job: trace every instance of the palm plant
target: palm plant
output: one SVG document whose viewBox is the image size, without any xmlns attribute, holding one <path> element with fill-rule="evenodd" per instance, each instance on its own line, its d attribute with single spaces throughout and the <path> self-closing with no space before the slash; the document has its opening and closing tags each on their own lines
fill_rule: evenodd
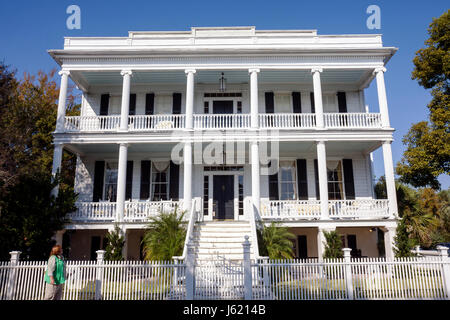
<svg viewBox="0 0 450 320">
<path fill-rule="evenodd" d="M 323 258 L 343 258 L 342 246 L 342 242 L 340 237 L 338 233 L 335 231 L 329 231 L 331 232 L 324 231 L 324 235 L 326 240 L 325 248 L 323 256 Z"/>
<path fill-rule="evenodd" d="M 107 243 L 106 247 L 105 260 L 115 261 L 119 261 L 123 260 L 123 257 L 122 252 L 125 242 L 122 232 L 117 224 L 115 224 L 115 226 L 114 231 L 111 231 L 106 234 L 106 239 Z"/>
<path fill-rule="evenodd" d="M 293 242 L 290 240 L 295 238 L 295 235 L 289 232 L 287 227 L 282 227 L 279 222 L 272 222 L 269 226 L 265 226 L 260 224 L 258 228 L 258 242 L 259 246 L 260 254 L 264 256 L 269 256 L 270 259 L 289 259 L 293 258 Z"/>
<path fill-rule="evenodd" d="M 160 211 L 157 216 L 151 217 L 142 241 L 145 260 L 171 260 L 173 256 L 180 256 L 183 251 L 186 233 L 185 221 L 183 221 L 184 212 L 178 213 L 178 207 L 175 207 L 175 211 L 167 213 Z"/>
</svg>

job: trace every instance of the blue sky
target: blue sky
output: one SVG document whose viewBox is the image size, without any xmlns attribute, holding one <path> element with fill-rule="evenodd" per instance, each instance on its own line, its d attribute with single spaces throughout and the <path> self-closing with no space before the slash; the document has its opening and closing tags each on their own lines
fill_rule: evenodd
<svg viewBox="0 0 450 320">
<path fill-rule="evenodd" d="M 193 26 L 254 26 L 258 29 L 317 29 L 319 34 L 341 34 L 382 33 L 384 46 L 396 46 L 399 50 L 388 64 L 385 76 L 391 124 L 397 130 L 394 134 L 393 152 L 394 164 L 401 159 L 404 148 L 401 140 L 413 123 L 427 119 L 428 110 L 426 106 L 431 98 L 430 93 L 418 85 L 416 81 L 411 79 L 412 61 L 416 51 L 424 46 L 424 42 L 428 36 L 427 29 L 433 17 L 437 17 L 450 8 L 449 2 L 441 0 L 423 1 L 364 1 L 359 0 L 321 1 L 242 1 L 231 0 L 221 1 L 208 0 L 174 1 L 78 1 L 53 0 L 31 1 L 16 0 L 3 2 L 0 21 L 0 37 L 2 41 L 0 48 L 0 59 L 18 70 L 19 76 L 24 72 L 35 73 L 39 70 L 47 71 L 58 67 L 48 54 L 47 49 L 62 49 L 64 36 L 127 36 L 129 30 L 189 30 Z M 68 30 L 66 26 L 67 13 L 66 8 L 72 4 L 77 4 L 81 9 L 81 30 Z M 381 30 L 369 30 L 366 25 L 367 17 L 366 8 L 373 3 L 381 8 Z M 372 111 L 378 110 L 378 106 L 375 81 L 366 91 L 366 102 Z M 374 153 L 375 165 L 375 174 L 380 177 L 384 172 L 381 148 Z M 450 178 L 443 175 L 440 179 L 443 188 L 450 187 Z"/>
</svg>

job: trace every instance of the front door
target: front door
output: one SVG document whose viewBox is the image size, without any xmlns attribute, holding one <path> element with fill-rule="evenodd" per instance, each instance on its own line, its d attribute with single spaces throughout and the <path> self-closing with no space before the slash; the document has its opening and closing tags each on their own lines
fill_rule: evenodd
<svg viewBox="0 0 450 320">
<path fill-rule="evenodd" d="M 213 175 L 213 194 L 215 218 L 220 220 L 227 219 L 234 219 L 234 175 Z"/>
<path fill-rule="evenodd" d="M 233 112 L 233 101 L 231 100 L 221 100 L 217 101 L 213 101 L 213 113 L 216 114 L 232 114 Z"/>
<path fill-rule="evenodd" d="M 298 238 L 298 255 L 299 259 L 306 259 L 308 258 L 307 249 L 307 237 L 304 235 L 299 235 Z"/>
</svg>

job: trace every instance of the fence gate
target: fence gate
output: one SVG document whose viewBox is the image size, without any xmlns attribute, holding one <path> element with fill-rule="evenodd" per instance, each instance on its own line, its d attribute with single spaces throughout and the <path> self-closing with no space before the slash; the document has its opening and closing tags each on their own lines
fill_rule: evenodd
<svg viewBox="0 0 450 320">
<path fill-rule="evenodd" d="M 225 299 L 231 300 L 240 299 L 244 299 L 244 269 L 242 261 L 234 261 L 223 258 L 218 260 L 208 261 L 196 261 L 194 272 L 194 299 L 212 300 Z"/>
</svg>

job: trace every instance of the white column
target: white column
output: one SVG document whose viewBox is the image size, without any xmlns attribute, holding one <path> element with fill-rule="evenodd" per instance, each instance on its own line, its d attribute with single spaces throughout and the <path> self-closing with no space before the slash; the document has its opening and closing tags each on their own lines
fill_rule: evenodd
<svg viewBox="0 0 450 320">
<path fill-rule="evenodd" d="M 253 209 L 255 214 L 255 218 L 259 217 L 260 205 L 260 165 L 259 150 L 259 146 L 258 142 L 254 141 L 251 144 L 251 166 L 252 188 L 252 199 Z"/>
<path fill-rule="evenodd" d="M 382 227 L 381 229 L 384 233 L 385 252 L 385 256 L 387 260 L 393 260 L 395 256 L 394 251 L 394 238 L 396 234 L 396 227 L 390 226 L 386 227 Z"/>
<path fill-rule="evenodd" d="M 128 143 L 120 143 L 119 148 L 118 170 L 117 189 L 116 211 L 117 221 L 123 221 L 125 207 L 124 206 L 125 202 L 126 190 L 126 181 L 127 163 L 127 159 Z"/>
<path fill-rule="evenodd" d="M 318 257 L 319 261 L 322 261 L 324 252 L 325 252 L 326 240 L 324 233 L 325 232 L 335 231 L 337 229 L 334 227 L 327 226 L 325 227 L 318 227 L 317 240 Z"/>
<path fill-rule="evenodd" d="M 55 177 L 57 172 L 60 171 L 61 167 L 62 160 L 63 154 L 63 144 L 61 143 L 56 143 L 54 146 L 53 164 L 52 169 L 52 174 L 53 178 Z M 52 190 L 51 194 L 55 197 L 58 195 L 59 187 L 59 185 Z"/>
<path fill-rule="evenodd" d="M 378 94 L 379 108 L 381 116 L 382 126 L 384 128 L 389 128 L 390 126 L 388 108 L 386 92 L 384 76 L 384 72 L 386 71 L 386 68 L 382 67 L 380 68 L 376 68 L 374 71 L 375 76 L 376 74 L 377 90 Z"/>
<path fill-rule="evenodd" d="M 192 201 L 192 142 L 185 142 L 184 146 L 183 155 L 184 178 L 183 184 L 184 188 L 184 195 L 183 204 L 184 210 L 190 210 Z"/>
<path fill-rule="evenodd" d="M 383 148 L 383 154 L 385 173 L 386 185 L 387 195 L 389 202 L 389 213 L 392 218 L 396 217 L 398 212 L 397 205 L 396 192 L 394 172 L 392 156 L 391 143 L 393 141 L 383 141 L 382 150 Z"/>
<path fill-rule="evenodd" d="M 317 153 L 318 171 L 319 185 L 320 199 L 321 215 L 321 219 L 329 219 L 328 202 L 328 187 L 327 176 L 326 153 L 326 149 L 324 141 L 317 141 Z"/>
<path fill-rule="evenodd" d="M 249 69 L 250 77 L 250 98 L 251 120 L 251 129 L 255 129 L 259 127 L 258 114 L 258 73 L 261 71 L 258 69 Z"/>
<path fill-rule="evenodd" d="M 194 75 L 197 71 L 193 69 L 188 69 L 190 70 L 185 70 L 185 72 L 187 76 L 186 99 L 186 129 L 193 129 L 193 120 L 194 98 Z"/>
<path fill-rule="evenodd" d="M 58 102 L 57 117 L 56 128 L 56 132 L 62 132 L 64 129 L 64 125 L 66 109 L 67 92 L 68 84 L 68 77 L 70 73 L 68 70 L 62 70 L 58 73 L 61 77 L 61 82 Z"/>
<path fill-rule="evenodd" d="M 121 112 L 120 131 L 127 131 L 128 129 L 128 121 L 129 109 L 130 91 L 130 87 L 132 71 L 130 70 L 123 70 L 122 69 L 121 74 L 123 77 L 122 99 L 121 106 Z"/>
<path fill-rule="evenodd" d="M 322 101 L 321 81 L 320 74 L 323 70 L 322 68 L 314 68 L 311 70 L 313 77 L 314 101 L 315 105 L 316 124 L 317 128 L 324 128 L 323 102 Z"/>
</svg>

